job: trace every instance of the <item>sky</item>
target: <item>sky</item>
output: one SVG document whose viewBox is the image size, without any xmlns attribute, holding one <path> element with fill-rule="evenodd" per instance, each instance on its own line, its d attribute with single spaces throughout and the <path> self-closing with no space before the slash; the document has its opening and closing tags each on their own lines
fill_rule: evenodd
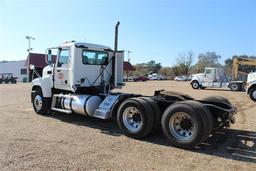
<svg viewBox="0 0 256 171">
<path fill-rule="evenodd" d="M 190 50 L 194 52 L 194 62 L 196 62 L 198 54 L 213 51 L 222 56 L 221 62 L 235 55 L 256 55 L 256 0 L 0 0 L 0 60 L 23 60 L 27 57 L 28 40 L 24 37 L 28 35 L 36 38 L 31 41 L 32 52 L 37 53 L 44 53 L 46 48 L 56 46 L 68 40 L 84 41 L 88 43 L 95 43 L 113 47 L 114 41 L 114 28 L 117 21 L 120 21 L 119 34 L 119 50 L 128 50 L 132 52 L 130 56 L 132 64 L 146 62 L 153 60 L 160 63 L 164 66 L 170 66 L 175 65 L 177 57 L 182 53 Z M 127 60 L 127 53 L 124 58 Z"/>
</svg>

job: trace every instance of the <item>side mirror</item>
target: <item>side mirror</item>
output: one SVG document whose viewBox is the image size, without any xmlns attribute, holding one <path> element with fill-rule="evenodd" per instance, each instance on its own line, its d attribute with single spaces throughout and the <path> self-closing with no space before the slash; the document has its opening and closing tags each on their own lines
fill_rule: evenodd
<svg viewBox="0 0 256 171">
<path fill-rule="evenodd" d="M 52 50 L 50 49 L 48 49 L 47 56 L 47 60 L 48 64 L 51 64 L 52 62 Z"/>
<path fill-rule="evenodd" d="M 30 64 L 29 68 L 32 70 L 34 70 L 35 66 L 31 64 Z"/>
</svg>

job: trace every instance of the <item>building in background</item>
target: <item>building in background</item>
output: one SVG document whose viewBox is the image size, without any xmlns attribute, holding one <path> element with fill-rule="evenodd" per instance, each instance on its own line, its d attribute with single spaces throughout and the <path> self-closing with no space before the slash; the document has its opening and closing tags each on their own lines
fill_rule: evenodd
<svg viewBox="0 0 256 171">
<path fill-rule="evenodd" d="M 36 77 L 36 76 L 30 68 L 30 67 L 28 66 L 33 65 L 35 66 L 35 70 L 39 73 L 40 76 L 42 76 L 42 72 L 44 67 L 48 65 L 46 61 L 46 57 L 45 54 L 35 53 L 29 53 L 25 62 L 24 65 L 27 69 L 29 71 L 27 75 L 28 75 L 29 81 L 33 80 L 32 79 L 32 77 L 33 75 L 35 79 Z M 52 62 L 55 63 L 57 57 L 56 55 L 52 55 Z"/>
<path fill-rule="evenodd" d="M 20 82 L 27 82 L 28 78 L 27 73 L 27 68 L 23 65 L 25 64 L 25 60 L 22 60 L 18 61 L 1 61 L 0 64 L 0 71 L 1 75 L 3 73 L 13 73 L 13 77 L 17 77 L 17 81 Z"/>
<path fill-rule="evenodd" d="M 135 69 L 131 64 L 129 61 L 124 61 L 123 66 L 124 75 L 124 79 L 128 78 L 126 79 L 128 79 L 130 75 L 130 72 L 135 71 Z"/>
</svg>

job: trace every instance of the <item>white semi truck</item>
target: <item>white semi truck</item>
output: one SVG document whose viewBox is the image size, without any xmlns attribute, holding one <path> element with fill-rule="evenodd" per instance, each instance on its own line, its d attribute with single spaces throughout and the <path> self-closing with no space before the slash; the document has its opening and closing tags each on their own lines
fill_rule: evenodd
<svg viewBox="0 0 256 171">
<path fill-rule="evenodd" d="M 194 89 L 217 88 L 229 88 L 233 91 L 241 91 L 245 88 L 244 87 L 245 82 L 241 81 L 233 81 L 227 82 L 225 79 L 224 73 L 223 69 L 214 67 L 205 67 L 204 73 L 200 73 L 192 75 L 192 78 L 190 83 L 192 88 Z"/>
<path fill-rule="evenodd" d="M 155 96 L 146 96 L 138 94 L 120 93 L 110 91 L 115 88 L 121 88 L 123 85 L 123 51 L 117 51 L 118 30 L 119 22 L 117 23 L 115 33 L 115 46 L 114 50 L 106 46 L 86 43 L 72 42 L 68 42 L 56 47 L 47 49 L 47 62 L 50 64 L 43 69 L 43 77 L 32 80 L 31 102 L 36 113 L 43 115 L 47 115 L 53 112 L 60 112 L 69 114 L 75 113 L 103 119 L 115 119 L 119 127 L 124 134 L 133 138 L 140 139 L 145 137 L 161 127 L 166 137 L 172 145 L 183 148 L 193 148 L 209 137 L 212 132 L 219 129 L 230 126 L 235 120 L 234 116 L 236 109 L 227 99 L 217 96 L 213 96 L 200 100 L 196 100 L 188 95 L 160 90 L 155 92 Z M 58 53 L 56 63 L 51 63 L 52 49 L 57 49 Z"/>
<path fill-rule="evenodd" d="M 256 103 L 256 72 L 252 72 L 254 73 L 249 73 L 247 78 L 246 89 L 247 94 L 250 96 L 251 100 L 255 101 Z"/>
</svg>

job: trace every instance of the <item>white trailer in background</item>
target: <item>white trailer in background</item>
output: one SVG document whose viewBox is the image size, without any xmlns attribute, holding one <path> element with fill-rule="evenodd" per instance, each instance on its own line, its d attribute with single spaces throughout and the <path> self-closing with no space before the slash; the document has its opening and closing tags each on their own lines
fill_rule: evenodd
<svg viewBox="0 0 256 171">
<path fill-rule="evenodd" d="M 17 81 L 20 82 L 26 82 L 26 80 L 28 80 L 27 72 L 27 68 L 25 66 L 25 60 L 22 60 L 18 61 L 0 61 L 0 73 L 12 73 L 13 75 L 13 77 L 17 77 Z"/>
</svg>

